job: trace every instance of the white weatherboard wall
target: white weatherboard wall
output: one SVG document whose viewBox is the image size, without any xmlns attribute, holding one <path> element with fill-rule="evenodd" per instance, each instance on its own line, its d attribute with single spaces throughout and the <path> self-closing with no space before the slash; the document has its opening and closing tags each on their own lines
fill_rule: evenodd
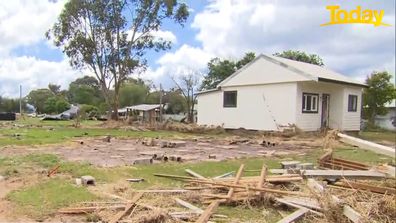
<svg viewBox="0 0 396 223">
<path fill-rule="evenodd" d="M 329 127 L 333 129 L 352 131 L 360 130 L 361 89 L 362 88 L 338 84 L 319 82 L 312 82 L 302 82 L 298 83 L 296 99 L 297 102 L 296 111 L 297 120 L 296 125 L 301 129 L 305 131 L 315 131 L 321 129 L 322 100 L 322 94 L 330 94 L 329 113 Z M 318 113 L 302 113 L 302 97 L 303 93 L 312 93 L 319 94 L 319 102 Z M 358 96 L 357 112 L 348 112 L 348 94 L 353 94 Z"/>
<path fill-rule="evenodd" d="M 342 130 L 349 131 L 353 131 L 360 130 L 361 113 L 361 109 L 362 105 L 361 106 L 362 98 L 362 89 L 358 87 L 346 87 L 345 89 L 344 87 L 343 102 L 343 121 Z M 357 111 L 355 112 L 348 112 L 348 97 L 351 93 L 351 95 L 356 95 L 358 96 L 357 105 Z"/>
<path fill-rule="evenodd" d="M 260 130 L 278 130 L 277 125 L 283 125 L 294 124 L 297 120 L 295 115 L 297 83 L 280 83 L 278 84 L 248 86 L 230 87 L 225 87 L 218 91 L 198 95 L 198 124 L 203 125 L 222 125 L 226 128 L 240 128 Z M 233 91 L 237 90 L 237 107 L 233 108 L 223 107 L 223 91 Z"/>
</svg>

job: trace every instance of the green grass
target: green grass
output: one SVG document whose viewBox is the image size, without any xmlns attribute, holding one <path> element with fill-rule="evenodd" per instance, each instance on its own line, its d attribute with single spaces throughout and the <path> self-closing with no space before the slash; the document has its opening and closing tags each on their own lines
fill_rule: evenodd
<svg viewBox="0 0 396 223">
<path fill-rule="evenodd" d="M 183 136 L 187 137 L 192 135 L 175 132 L 167 131 L 133 131 L 120 129 L 116 129 L 82 128 L 63 127 L 59 127 L 52 130 L 41 128 L 6 129 L 0 130 L 0 146 L 11 145 L 33 145 L 48 144 L 59 143 L 81 137 L 90 137 L 107 136 L 107 135 L 119 137 L 132 137 L 136 138 L 141 137 L 148 137 L 152 138 L 157 137 L 167 137 L 172 138 L 178 136 L 183 137 Z"/>
<path fill-rule="evenodd" d="M 140 165 L 110 168 L 101 168 L 90 165 L 86 163 L 82 163 L 63 161 L 56 156 L 51 154 L 32 154 L 24 156 L 10 157 L 0 159 L 0 175 L 5 170 L 15 170 L 17 175 L 30 174 L 38 168 L 43 168 L 47 170 L 60 163 L 61 165 L 55 179 L 47 179 L 43 182 L 36 185 L 29 186 L 12 192 L 6 197 L 15 204 L 18 211 L 36 219 L 42 219 L 52 214 L 58 209 L 77 202 L 98 199 L 84 188 L 74 186 L 71 178 L 81 177 L 83 175 L 90 175 L 96 178 L 97 183 L 114 183 L 127 178 L 143 178 L 146 180 L 141 183 L 131 183 L 130 186 L 135 189 L 166 188 L 182 188 L 183 182 L 166 178 L 156 177 L 152 174 L 157 173 L 188 176 L 184 170 L 188 168 L 206 177 L 211 177 L 237 170 L 241 164 L 245 164 L 245 170 L 257 170 L 261 169 L 263 162 L 270 168 L 280 168 L 280 161 L 286 159 L 293 159 L 305 162 L 315 162 L 323 154 L 323 150 L 316 150 L 304 156 L 260 158 L 245 158 L 216 162 L 208 161 L 193 163 L 177 163 L 173 162 L 150 165 Z M 228 215 L 232 218 L 237 218 L 242 221 L 252 221 L 259 222 L 262 218 L 276 220 L 281 217 L 276 213 L 265 212 L 265 208 L 241 208 L 219 207 L 219 213 Z M 392 161 L 392 159 L 372 152 L 348 147 L 335 149 L 334 156 L 341 158 L 358 161 L 370 164 L 383 163 Z M 245 172 L 244 176 L 258 175 L 260 172 Z M 16 176 L 11 174 L 10 177 Z"/>
<path fill-rule="evenodd" d="M 96 199 L 96 196 L 92 194 L 84 187 L 77 187 L 73 185 L 68 181 L 60 179 L 50 179 L 33 186 L 27 187 L 20 190 L 13 191 L 7 195 L 7 199 L 15 203 L 18 207 L 17 211 L 21 212 L 25 215 L 30 216 L 37 220 L 42 220 L 49 215 L 50 215 L 60 208 L 79 202 L 86 201 L 90 201 Z"/>
<path fill-rule="evenodd" d="M 359 137 L 366 140 L 377 142 L 381 142 L 386 141 L 392 144 L 396 144 L 396 132 L 387 131 L 383 131 L 377 132 L 379 131 L 375 131 L 369 132 L 365 131 L 359 133 Z"/>
</svg>

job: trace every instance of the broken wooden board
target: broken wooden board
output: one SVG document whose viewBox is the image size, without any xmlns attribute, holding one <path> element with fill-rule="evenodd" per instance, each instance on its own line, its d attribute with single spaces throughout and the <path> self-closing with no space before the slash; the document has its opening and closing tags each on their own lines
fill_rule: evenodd
<svg viewBox="0 0 396 223">
<path fill-rule="evenodd" d="M 290 223 L 295 221 L 300 218 L 309 211 L 307 210 L 309 209 L 304 208 L 300 208 L 302 209 L 299 209 L 289 215 L 277 222 L 278 223 Z"/>
<path fill-rule="evenodd" d="M 206 178 L 199 174 L 189 169 L 185 169 L 185 173 L 186 172 L 190 175 L 199 179 L 206 179 Z"/>
<path fill-rule="evenodd" d="M 214 211 L 216 210 L 220 203 L 220 201 L 216 200 L 217 201 L 213 201 L 205 210 L 200 216 L 196 222 L 197 223 L 207 223 Z"/>
<path fill-rule="evenodd" d="M 313 177 L 328 178 L 335 179 L 344 178 L 359 179 L 363 178 L 363 179 L 367 178 L 371 179 L 378 178 L 386 178 L 386 174 L 373 171 L 355 170 L 305 170 L 301 171 L 301 174 L 306 177 Z"/>
<path fill-rule="evenodd" d="M 227 173 L 211 178 L 214 179 L 218 179 L 230 177 L 236 172 L 234 171 L 232 171 Z"/>
<path fill-rule="evenodd" d="M 345 143 L 359 147 L 359 148 L 368 150 L 372 151 L 376 153 L 386 155 L 395 158 L 396 156 L 395 148 L 385 146 L 375 143 L 361 139 L 344 134 L 340 133 L 336 134 L 340 137 L 340 141 L 341 141 Z"/>
<path fill-rule="evenodd" d="M 361 183 L 357 182 L 350 181 L 346 182 L 342 181 L 340 182 L 338 182 L 334 183 L 334 185 L 343 187 L 356 189 L 359 190 L 364 190 L 377 193 L 384 194 L 396 194 L 396 190 L 395 188 L 385 187 L 375 186 Z"/>
<path fill-rule="evenodd" d="M 109 222 L 110 223 L 116 223 L 125 215 L 131 210 L 133 206 L 135 206 L 137 201 L 142 197 L 144 193 L 141 193 L 141 192 L 137 194 L 130 200 L 125 207 L 125 210 L 116 214 Z"/>
<path fill-rule="evenodd" d="M 191 210 L 195 213 L 202 214 L 204 211 L 200 208 L 193 205 L 192 204 L 178 198 L 175 198 L 175 200 L 178 204 Z"/>
</svg>

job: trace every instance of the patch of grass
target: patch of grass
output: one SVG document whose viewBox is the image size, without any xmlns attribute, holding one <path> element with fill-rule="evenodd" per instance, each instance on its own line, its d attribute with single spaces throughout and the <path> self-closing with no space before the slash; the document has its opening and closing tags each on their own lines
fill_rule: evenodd
<svg viewBox="0 0 396 223">
<path fill-rule="evenodd" d="M 396 144 L 396 132 L 388 131 L 362 131 L 364 132 L 360 132 L 358 136 L 359 137 L 366 140 L 377 142 L 382 143 L 380 142 L 386 141 L 390 143 L 391 144 Z"/>
<path fill-rule="evenodd" d="M 352 147 L 341 147 L 343 148 L 338 148 L 335 150 L 333 156 L 338 157 L 345 159 L 361 162 L 367 164 L 373 165 L 377 164 L 390 163 L 394 162 L 394 158 L 375 153 L 371 151 L 361 149 Z"/>
<path fill-rule="evenodd" d="M 60 208 L 79 202 L 95 200 L 96 196 L 92 194 L 84 187 L 76 187 L 69 182 L 61 179 L 50 179 L 39 184 L 11 192 L 7 195 L 7 199 L 17 204 L 17 211 L 21 212 L 26 215 L 34 217 L 37 220 L 43 220 L 46 216 L 50 215 Z"/>
<path fill-rule="evenodd" d="M 81 137 L 91 137 L 106 136 L 108 135 L 118 137 L 131 137 L 135 138 L 146 137 L 151 138 L 160 137 L 173 138 L 179 136 L 184 137 L 193 136 L 189 134 L 175 132 L 167 131 L 135 131 L 119 129 L 111 129 L 89 128 L 58 127 L 51 130 L 46 128 L 0 129 L 0 137 L 2 134 L 2 138 L 0 141 L 0 146 L 9 145 L 32 145 L 49 144 L 58 143 L 74 139 Z"/>
</svg>

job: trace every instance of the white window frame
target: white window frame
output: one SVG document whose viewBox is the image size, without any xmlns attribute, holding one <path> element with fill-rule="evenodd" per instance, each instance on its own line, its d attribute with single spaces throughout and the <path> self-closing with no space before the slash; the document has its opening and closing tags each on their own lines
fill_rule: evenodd
<svg viewBox="0 0 396 223">
<path fill-rule="evenodd" d="M 318 113 L 319 109 L 319 94 L 311 93 L 303 93 L 302 96 L 302 112 L 305 113 Z M 308 104 L 310 105 L 308 108 Z M 307 102 L 310 101 L 310 103 Z"/>
</svg>

